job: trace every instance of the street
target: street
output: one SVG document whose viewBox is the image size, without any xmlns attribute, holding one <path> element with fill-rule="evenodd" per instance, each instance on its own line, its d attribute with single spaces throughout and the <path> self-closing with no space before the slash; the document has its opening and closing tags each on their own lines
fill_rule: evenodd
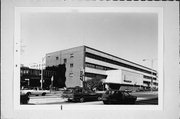
<svg viewBox="0 0 180 119">
<path fill-rule="evenodd" d="M 55 93 L 48 94 L 45 96 L 30 96 L 30 99 L 28 104 L 31 105 L 55 105 L 59 104 L 72 105 L 104 105 L 102 101 L 92 101 L 80 103 L 81 102 L 68 102 L 67 99 L 65 99 L 61 98 L 61 96 L 62 92 L 53 92 Z M 137 96 L 137 100 L 135 105 L 157 105 L 158 103 L 158 93 L 156 92 L 135 92 L 130 94 L 133 94 L 131 95 Z"/>
</svg>

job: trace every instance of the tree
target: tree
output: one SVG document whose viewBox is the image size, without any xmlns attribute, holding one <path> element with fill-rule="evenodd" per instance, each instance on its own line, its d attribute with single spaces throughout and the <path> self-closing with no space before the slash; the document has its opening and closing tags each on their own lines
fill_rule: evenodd
<svg viewBox="0 0 180 119">
<path fill-rule="evenodd" d="M 47 70 L 55 71 L 56 73 L 54 77 L 53 84 L 54 87 L 61 88 L 66 87 L 65 83 L 66 81 L 65 72 L 66 74 L 66 69 L 65 64 L 60 64 L 57 66 L 46 67 L 46 71 Z"/>
<path fill-rule="evenodd" d="M 88 89 L 92 90 L 96 89 L 97 90 L 103 90 L 103 84 L 102 79 L 94 78 L 93 79 L 86 81 L 86 84 L 88 85 L 86 85 Z"/>
</svg>

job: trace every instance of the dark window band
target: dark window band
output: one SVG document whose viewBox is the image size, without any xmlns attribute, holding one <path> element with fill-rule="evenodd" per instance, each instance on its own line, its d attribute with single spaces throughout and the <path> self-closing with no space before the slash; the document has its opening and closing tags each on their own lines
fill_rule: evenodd
<svg viewBox="0 0 180 119">
<path fill-rule="evenodd" d="M 94 78 L 105 79 L 107 78 L 107 75 L 97 74 L 93 73 L 85 72 L 85 76 L 88 77 Z"/>
<path fill-rule="evenodd" d="M 102 70 L 117 70 L 114 68 L 109 67 L 96 64 L 87 62 L 85 64 L 86 67 Z"/>
<path fill-rule="evenodd" d="M 110 59 L 100 56 L 87 52 L 85 54 L 86 58 L 87 57 L 102 61 L 113 64 L 124 67 L 135 70 L 150 74 L 152 74 L 156 76 L 156 73 L 149 71 L 139 68 L 138 68 L 134 66 L 133 66 L 120 62 Z"/>
</svg>

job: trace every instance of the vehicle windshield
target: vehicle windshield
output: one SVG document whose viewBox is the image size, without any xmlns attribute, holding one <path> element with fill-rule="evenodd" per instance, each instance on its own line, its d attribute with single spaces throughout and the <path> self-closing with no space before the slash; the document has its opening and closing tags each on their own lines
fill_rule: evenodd
<svg viewBox="0 0 180 119">
<path fill-rule="evenodd" d="M 82 92 L 82 88 L 69 88 L 65 90 L 64 93 L 77 93 Z"/>
<path fill-rule="evenodd" d="M 73 93 L 73 89 L 68 89 L 63 92 L 65 93 Z"/>
<path fill-rule="evenodd" d="M 126 92 L 124 92 L 125 97 L 126 96 L 129 96 L 130 94 Z"/>
</svg>

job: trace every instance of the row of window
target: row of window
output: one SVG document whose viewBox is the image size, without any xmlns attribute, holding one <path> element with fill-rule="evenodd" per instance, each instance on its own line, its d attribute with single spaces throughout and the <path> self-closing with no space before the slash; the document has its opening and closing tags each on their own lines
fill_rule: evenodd
<svg viewBox="0 0 180 119">
<path fill-rule="evenodd" d="M 74 56 L 73 52 L 71 55 L 70 53 L 70 58 L 73 58 Z M 59 60 L 59 58 L 60 57 L 56 56 L 56 60 Z M 67 59 L 64 59 L 64 63 L 68 62 L 67 61 Z"/>
<path fill-rule="evenodd" d="M 50 71 L 46 70 L 44 70 L 43 73 L 44 76 L 50 77 L 56 74 L 55 73 L 55 72 Z"/>
<path fill-rule="evenodd" d="M 85 76 L 88 77 L 100 79 L 106 79 L 107 77 L 107 75 L 97 74 L 86 72 L 85 71 Z"/>
<path fill-rule="evenodd" d="M 144 75 L 143 77 L 147 79 L 151 79 L 156 80 L 156 78 Z"/>
<path fill-rule="evenodd" d="M 25 74 L 26 75 L 38 75 L 42 72 L 39 70 L 27 69 L 23 70 L 20 71 L 21 75 Z"/>
<path fill-rule="evenodd" d="M 67 59 L 65 57 L 63 60 L 64 65 L 65 64 L 67 63 Z M 70 68 L 74 67 L 73 66 L 73 63 L 70 63 Z M 73 58 L 74 57 L 72 53 L 70 56 L 70 58 Z M 60 59 L 58 58 L 60 57 L 56 57 L 56 60 Z"/>
<path fill-rule="evenodd" d="M 151 83 L 147 81 L 143 81 L 144 84 L 149 84 Z"/>
<path fill-rule="evenodd" d="M 20 73 L 22 74 L 20 75 L 33 75 L 37 76 L 41 75 L 41 70 L 29 69 L 21 69 Z M 43 70 L 43 75 L 46 76 L 50 76 L 55 75 L 55 72 L 46 70 Z"/>
<path fill-rule="evenodd" d="M 145 81 L 142 82 L 145 84 L 151 84 L 151 82 Z M 154 82 L 153 81 L 153 85 L 159 86 L 158 85 L 158 83 Z"/>
<path fill-rule="evenodd" d="M 91 63 L 86 62 L 85 65 L 87 67 L 101 70 L 115 70 L 115 68 L 112 68 L 104 66 Z"/>
<path fill-rule="evenodd" d="M 150 74 L 156 75 L 157 74 L 153 72 L 153 73 L 150 71 L 139 68 L 134 66 L 130 65 L 120 62 L 110 59 L 100 56 L 87 52 L 86 51 L 85 56 L 91 58 L 105 62 L 113 64 L 124 67 L 135 70 Z"/>
</svg>

